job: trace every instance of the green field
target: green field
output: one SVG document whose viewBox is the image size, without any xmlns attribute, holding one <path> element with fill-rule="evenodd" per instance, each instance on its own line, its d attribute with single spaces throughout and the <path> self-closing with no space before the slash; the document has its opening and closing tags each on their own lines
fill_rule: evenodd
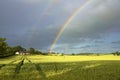
<svg viewBox="0 0 120 80">
<path fill-rule="evenodd" d="M 95 56 L 96 55 L 88 56 L 51 56 L 29 55 L 24 56 L 20 55 L 16 55 L 8 58 L 0 59 L 0 80 L 120 80 L 120 56 L 107 55 Z"/>
</svg>

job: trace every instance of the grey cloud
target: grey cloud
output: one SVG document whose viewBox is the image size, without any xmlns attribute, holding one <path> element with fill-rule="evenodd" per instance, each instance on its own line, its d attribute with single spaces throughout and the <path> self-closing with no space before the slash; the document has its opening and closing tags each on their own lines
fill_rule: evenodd
<svg viewBox="0 0 120 80">
<path fill-rule="evenodd" d="M 69 0 L 62 0 L 54 2 L 46 0 L 22 0 L 18 1 L 14 0 L 1 0 L 0 3 L 0 37 L 5 37 L 9 39 L 7 40 L 10 45 L 22 45 L 26 47 L 27 48 L 31 47 L 35 47 L 37 49 L 45 49 L 49 48 L 59 29 L 62 25 L 67 19 L 84 1 L 80 0 L 73 1 Z M 120 7 L 119 3 L 120 1 L 118 0 L 93 0 L 91 3 L 82 10 L 80 12 L 73 20 L 73 21 L 69 23 L 65 30 L 60 37 L 57 42 L 55 46 L 55 49 L 59 49 L 63 47 L 74 48 L 77 46 L 89 43 L 94 44 L 103 44 L 107 41 L 103 40 L 104 37 L 108 38 L 105 36 L 112 33 L 116 33 L 120 34 L 120 12 L 119 7 Z M 89 47 L 91 46 L 87 46 L 85 47 Z"/>
<path fill-rule="evenodd" d="M 120 44 L 120 40 L 119 41 L 115 41 L 111 43 L 113 44 Z"/>
<path fill-rule="evenodd" d="M 102 40 L 94 40 L 95 43 L 100 43 L 100 44 L 105 42 Z"/>
<path fill-rule="evenodd" d="M 108 32 L 110 29 L 113 33 L 112 29 L 119 29 L 120 27 L 119 28 L 120 22 L 119 24 L 120 20 L 120 14 L 119 16 L 120 12 L 119 7 L 120 7 L 118 3 L 119 3 L 119 0 L 112 1 L 110 0 L 98 0 L 99 3 L 98 2 L 97 5 L 99 4 L 100 5 L 98 6 L 97 7 L 95 2 L 94 4 L 93 2 L 93 4 L 90 8 L 89 10 L 89 8 L 83 11 L 84 12 L 79 12 L 81 13 L 77 15 L 80 15 L 76 18 L 75 19 L 77 20 L 72 21 L 67 27 L 63 34 L 60 36 L 64 36 L 62 37 L 70 40 L 72 38 L 77 41 L 78 39 L 82 37 L 83 38 L 99 39 L 104 38 L 100 35 L 103 34 L 109 33 Z M 104 6 L 102 7 L 106 7 L 104 8 L 99 10 L 99 7 L 99 6 Z"/>
</svg>

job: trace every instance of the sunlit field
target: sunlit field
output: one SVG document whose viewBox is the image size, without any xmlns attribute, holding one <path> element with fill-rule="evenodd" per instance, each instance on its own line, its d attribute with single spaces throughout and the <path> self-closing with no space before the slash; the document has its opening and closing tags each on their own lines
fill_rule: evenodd
<svg viewBox="0 0 120 80">
<path fill-rule="evenodd" d="M 0 59 L 0 80 L 120 80 L 120 56 L 106 55 L 94 56 L 96 55 L 86 56 L 66 56 L 68 55 L 62 56 L 50 56 L 32 55 L 28 55 L 24 56 L 20 55 L 17 55 L 15 56 L 2 59 Z"/>
<path fill-rule="evenodd" d="M 106 55 L 98 56 L 94 55 L 86 56 L 65 56 L 67 55 L 63 56 L 41 56 L 35 55 L 37 56 L 27 56 L 31 61 L 36 63 L 43 62 L 74 62 L 85 61 L 98 60 L 120 60 L 120 56 Z"/>
</svg>

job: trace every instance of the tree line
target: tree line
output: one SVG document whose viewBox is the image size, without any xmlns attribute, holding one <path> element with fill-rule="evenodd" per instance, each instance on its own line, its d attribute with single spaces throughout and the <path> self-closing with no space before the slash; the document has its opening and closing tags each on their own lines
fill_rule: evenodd
<svg viewBox="0 0 120 80">
<path fill-rule="evenodd" d="M 0 58 L 2 58 L 10 56 L 15 55 L 16 52 L 27 52 L 31 54 L 45 54 L 40 51 L 36 50 L 33 48 L 32 47 L 27 50 L 21 46 L 20 45 L 11 47 L 11 46 L 8 45 L 6 41 L 6 38 L 0 38 Z"/>
<path fill-rule="evenodd" d="M 118 51 L 111 53 L 115 56 L 120 56 L 120 52 Z"/>
</svg>

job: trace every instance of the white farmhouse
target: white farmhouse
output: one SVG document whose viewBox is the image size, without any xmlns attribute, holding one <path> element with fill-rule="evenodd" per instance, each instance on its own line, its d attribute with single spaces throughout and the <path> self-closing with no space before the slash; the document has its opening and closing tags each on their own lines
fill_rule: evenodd
<svg viewBox="0 0 120 80">
<path fill-rule="evenodd" d="M 18 54 L 17 55 L 21 53 L 17 52 L 14 54 Z"/>
</svg>

